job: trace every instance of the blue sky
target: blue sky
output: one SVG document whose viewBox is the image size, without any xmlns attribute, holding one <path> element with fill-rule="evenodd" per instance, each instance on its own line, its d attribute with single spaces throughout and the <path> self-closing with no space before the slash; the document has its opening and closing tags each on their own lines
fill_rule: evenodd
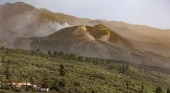
<svg viewBox="0 0 170 93">
<path fill-rule="evenodd" d="M 170 0 L 0 0 L 0 4 L 5 4 L 3 3 L 9 2 L 13 3 L 19 1 L 27 3 L 34 6 L 38 8 L 45 8 L 53 12 L 60 12 L 71 15 L 79 17 L 81 17 L 93 19 L 102 19 L 112 21 L 122 21 L 127 23 L 143 25 L 146 25 L 163 29 L 170 29 Z"/>
</svg>

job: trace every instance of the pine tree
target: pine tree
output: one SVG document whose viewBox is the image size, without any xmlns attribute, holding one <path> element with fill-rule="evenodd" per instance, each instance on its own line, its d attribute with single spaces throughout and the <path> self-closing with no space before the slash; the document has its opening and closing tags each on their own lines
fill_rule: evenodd
<svg viewBox="0 0 170 93">
<path fill-rule="evenodd" d="M 142 83 L 141 89 L 143 90 L 145 88 L 143 84 Z"/>
<path fill-rule="evenodd" d="M 39 53 L 40 51 L 40 49 L 35 50 Z"/>
<path fill-rule="evenodd" d="M 48 52 L 48 56 L 51 57 L 52 57 L 52 54 L 50 49 Z"/>
<path fill-rule="evenodd" d="M 129 70 L 129 65 L 126 65 L 125 69 L 126 67 L 126 70 Z"/>
<path fill-rule="evenodd" d="M 157 87 L 155 93 L 163 93 L 163 91 L 161 87 Z"/>
<path fill-rule="evenodd" d="M 168 93 L 170 93 L 170 89 L 168 87 L 167 92 Z"/>
<path fill-rule="evenodd" d="M 108 59 L 107 64 L 110 64 L 110 60 L 109 61 Z"/>
<path fill-rule="evenodd" d="M 58 53 L 55 51 L 54 50 L 53 57 L 56 58 Z"/>
<path fill-rule="evenodd" d="M 1 50 L 5 50 L 5 47 L 3 46 L 2 45 Z"/>
<path fill-rule="evenodd" d="M 59 79 L 58 86 L 63 87 L 65 87 L 66 83 L 65 79 L 61 79 L 60 81 Z"/>
<path fill-rule="evenodd" d="M 34 55 L 35 53 L 32 49 L 31 51 L 31 55 Z"/>
<path fill-rule="evenodd" d="M 64 66 L 63 64 L 60 64 L 60 70 L 59 68 L 60 76 L 64 76 L 65 75 L 65 71 Z"/>
<path fill-rule="evenodd" d="M 129 82 L 127 80 L 126 84 L 127 90 L 129 87 Z"/>
<path fill-rule="evenodd" d="M 125 66 L 123 64 L 120 69 L 120 72 L 124 74 L 125 74 Z"/>
<path fill-rule="evenodd" d="M 5 71 L 6 73 L 6 79 L 10 79 L 11 77 L 11 73 L 10 66 L 7 66 Z"/>
</svg>

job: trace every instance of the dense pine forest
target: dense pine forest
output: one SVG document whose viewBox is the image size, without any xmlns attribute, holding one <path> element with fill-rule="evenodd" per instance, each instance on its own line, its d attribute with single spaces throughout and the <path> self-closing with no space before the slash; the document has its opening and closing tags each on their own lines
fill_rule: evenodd
<svg viewBox="0 0 170 93">
<path fill-rule="evenodd" d="M 0 47 L 0 82 L 1 86 L 0 93 L 8 93 L 23 92 L 20 90 L 24 90 L 24 93 L 36 93 L 37 91 L 31 86 L 22 86 L 19 89 L 13 86 L 4 86 L 5 84 L 15 82 L 29 82 L 32 84 L 42 87 L 48 88 L 50 89 L 49 93 L 170 93 L 169 89 L 170 85 L 170 75 L 163 73 L 144 69 L 127 65 L 111 62 L 108 60 L 102 60 L 91 58 L 87 58 L 57 51 L 52 52 L 49 50 L 47 54 L 43 53 L 38 49 L 34 51 L 18 49 L 14 49 L 2 47 Z"/>
</svg>

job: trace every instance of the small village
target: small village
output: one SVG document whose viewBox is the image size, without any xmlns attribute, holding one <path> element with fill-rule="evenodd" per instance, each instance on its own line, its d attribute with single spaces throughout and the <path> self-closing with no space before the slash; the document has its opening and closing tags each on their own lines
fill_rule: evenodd
<svg viewBox="0 0 170 93">
<path fill-rule="evenodd" d="M 41 87 L 37 85 L 33 84 L 32 84 L 29 82 L 21 82 L 17 83 L 15 82 L 11 82 L 13 83 L 9 83 L 3 84 L 1 82 L 0 87 L 0 89 L 11 90 L 12 90 L 16 92 L 24 92 L 28 91 L 41 92 L 48 92 L 49 90 L 49 88 Z"/>
<path fill-rule="evenodd" d="M 7 76 L 1 75 L 0 84 L 0 93 L 15 93 L 19 92 L 24 93 L 40 93 L 38 92 L 44 93 L 48 92 L 52 93 L 56 93 L 56 91 L 61 90 L 58 88 L 61 88 L 65 86 L 65 80 L 64 82 L 63 77 L 65 74 L 65 70 L 63 65 L 61 64 L 60 63 L 60 68 L 58 69 L 60 73 L 59 77 L 60 77 L 61 80 L 57 80 L 55 79 L 51 80 L 49 79 L 45 79 L 40 82 L 34 82 L 34 80 L 30 79 L 30 82 L 29 80 L 27 81 L 28 80 L 23 81 L 25 80 L 21 81 L 23 80 L 16 82 L 11 80 L 7 80 L 8 76 L 7 74 Z M 48 83 L 50 82 L 53 81 L 54 84 L 55 82 L 54 86 L 52 83 Z M 56 85 L 58 86 L 55 86 Z"/>
</svg>

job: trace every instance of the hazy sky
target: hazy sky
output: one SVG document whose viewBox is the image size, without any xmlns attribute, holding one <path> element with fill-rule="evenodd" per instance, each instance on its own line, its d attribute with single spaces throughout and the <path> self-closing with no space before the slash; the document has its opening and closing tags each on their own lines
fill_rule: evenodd
<svg viewBox="0 0 170 93">
<path fill-rule="evenodd" d="M 121 21 L 134 24 L 146 25 L 159 28 L 166 29 L 170 29 L 170 0 L 0 0 L 0 4 L 3 4 L 7 2 L 14 2 L 21 1 L 32 5 L 38 8 L 45 8 L 51 11 L 56 12 L 60 12 L 71 15 L 79 17 L 83 17 L 93 19 L 103 19 L 111 21 Z"/>
</svg>

